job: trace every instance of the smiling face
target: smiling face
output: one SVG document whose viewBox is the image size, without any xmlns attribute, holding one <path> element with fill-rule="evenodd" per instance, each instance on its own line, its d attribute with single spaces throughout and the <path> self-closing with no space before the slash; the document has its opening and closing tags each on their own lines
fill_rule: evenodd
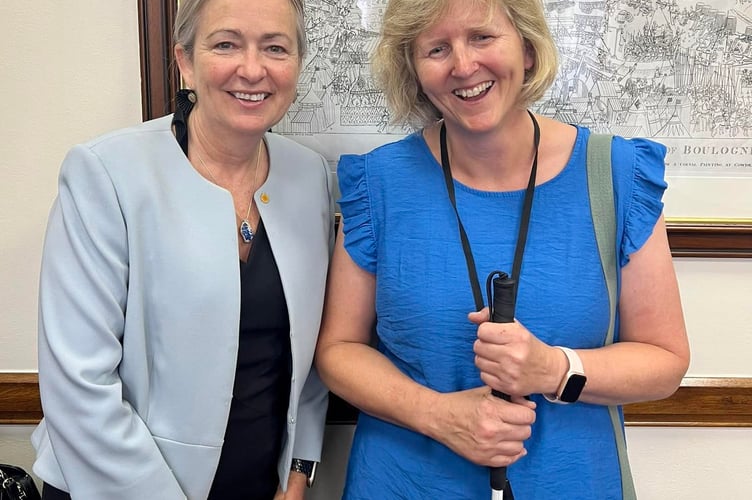
<svg viewBox="0 0 752 500">
<path fill-rule="evenodd" d="M 526 70 L 532 68 L 535 60 L 501 6 L 496 1 L 490 15 L 483 2 L 466 2 L 462 0 L 451 0 L 446 13 L 434 24 L 418 36 L 414 43 L 413 60 L 417 76 L 423 92 L 442 114 L 448 129 L 458 127 L 468 132 L 487 132 L 500 128 L 511 110 L 519 109 L 519 98 Z"/>
<path fill-rule="evenodd" d="M 182 46 L 176 46 L 175 53 L 180 70 L 188 88 L 194 89 L 199 99 L 193 111 L 194 117 L 222 138 L 226 134 L 259 135 L 278 123 L 294 99 L 301 63 L 296 32 L 296 14 L 290 2 L 274 0 L 209 0 L 201 11 L 192 54 L 188 54 Z"/>
</svg>

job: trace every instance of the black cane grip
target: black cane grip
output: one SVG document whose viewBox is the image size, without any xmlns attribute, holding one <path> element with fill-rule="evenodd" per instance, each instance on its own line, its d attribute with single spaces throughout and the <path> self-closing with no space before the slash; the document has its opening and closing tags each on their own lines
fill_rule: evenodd
<svg viewBox="0 0 752 500">
<path fill-rule="evenodd" d="M 507 480 L 506 479 L 506 467 L 498 467 L 496 468 L 491 468 L 490 475 L 490 484 L 492 489 L 496 491 L 503 491 L 505 488 Z"/>
<path fill-rule="evenodd" d="M 488 276 L 487 283 L 487 291 L 488 293 L 490 318 L 492 322 L 499 323 L 509 323 L 514 321 L 515 300 L 514 293 L 514 288 L 515 282 L 506 273 L 499 271 L 495 271 Z M 490 471 L 490 483 L 493 490 L 498 491 L 502 491 L 507 488 L 506 467 L 492 467 Z M 492 388 L 492 394 L 496 397 L 509 401 L 511 400 L 510 396 Z"/>
<path fill-rule="evenodd" d="M 514 299 L 514 280 L 505 273 L 500 271 L 496 271 L 489 276 L 493 288 L 489 287 L 489 291 L 493 291 L 489 296 L 491 321 L 495 323 L 509 323 L 514 321 L 515 300 Z M 510 402 L 510 396 L 494 389 L 491 394 Z"/>
<path fill-rule="evenodd" d="M 515 300 L 514 299 L 514 280 L 507 276 L 506 273 L 502 273 L 497 277 L 493 278 L 492 282 L 493 288 L 493 304 L 491 321 L 497 323 L 509 323 L 514 321 Z"/>
<path fill-rule="evenodd" d="M 498 398 L 500 398 L 506 401 L 511 401 L 511 397 L 508 395 L 499 391 L 492 389 L 492 395 Z"/>
</svg>

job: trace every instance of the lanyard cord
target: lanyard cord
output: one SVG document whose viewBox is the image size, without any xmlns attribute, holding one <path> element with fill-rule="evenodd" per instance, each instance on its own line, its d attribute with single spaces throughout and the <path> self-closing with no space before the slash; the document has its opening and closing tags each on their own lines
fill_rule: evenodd
<svg viewBox="0 0 752 500">
<path fill-rule="evenodd" d="M 446 141 L 446 125 L 442 123 L 440 134 L 441 162 L 449 198 L 456 215 L 460 237 L 467 265 L 470 282 L 477 311 L 485 306 L 469 241 L 457 209 L 453 180 L 451 172 Z M 538 159 L 538 149 L 540 138 L 540 131 L 539 126 L 533 114 L 528 110 L 534 129 L 534 146 L 535 150 L 533 162 L 529 179 L 525 194 L 511 277 L 514 281 L 514 288 L 513 295 L 516 303 L 517 290 L 519 285 L 519 277 L 527 236 L 534 193 Z"/>
</svg>

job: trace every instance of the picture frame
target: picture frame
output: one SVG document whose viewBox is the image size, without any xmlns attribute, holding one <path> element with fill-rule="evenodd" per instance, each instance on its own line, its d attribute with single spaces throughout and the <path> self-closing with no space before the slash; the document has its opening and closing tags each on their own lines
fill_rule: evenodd
<svg viewBox="0 0 752 500">
<path fill-rule="evenodd" d="M 728 427 L 752 427 L 752 378 L 688 378 L 684 379 L 678 391 L 668 399 L 624 406 L 625 418 L 628 425 Z M 179 0 L 139 0 L 138 8 L 141 49 L 142 99 L 143 120 L 153 119 L 172 112 L 180 79 L 171 57 L 171 31 Z M 726 216 L 727 208 L 722 217 L 711 214 L 695 213 L 685 216 L 682 207 L 667 217 L 669 243 L 674 257 L 724 258 L 752 258 L 752 214 L 743 212 L 738 216 Z M 357 410 L 332 394 L 327 420 L 329 424 L 354 424 L 357 417 Z M 689 189 L 716 198 L 717 205 L 729 204 L 722 188 L 706 193 L 703 178 L 669 180 L 672 186 L 679 185 L 681 189 Z M 4 384 L 8 390 L 15 387 L 32 406 L 25 417 L 33 421 L 42 415 L 34 405 L 36 400 L 36 380 L 26 377 L 20 385 Z M 681 201 L 696 211 L 698 207 L 691 192 Z M 4 412 L 0 407 L 0 422 Z M 6 419 L 12 417 L 6 412 Z"/>
<path fill-rule="evenodd" d="M 172 27 L 177 9 L 178 0 L 139 0 L 138 6 L 142 92 L 142 116 L 145 121 L 171 113 L 174 109 L 175 95 L 178 89 L 179 77 L 176 67 L 172 62 Z M 667 227 L 669 240 L 673 256 L 678 257 L 739 258 L 752 258 L 752 218 L 744 214 L 739 217 L 720 218 L 716 217 L 693 217 L 673 216 L 667 217 Z M 683 184 L 701 189 L 703 179 L 699 177 Z M 714 195 L 722 197 L 722 192 Z"/>
</svg>

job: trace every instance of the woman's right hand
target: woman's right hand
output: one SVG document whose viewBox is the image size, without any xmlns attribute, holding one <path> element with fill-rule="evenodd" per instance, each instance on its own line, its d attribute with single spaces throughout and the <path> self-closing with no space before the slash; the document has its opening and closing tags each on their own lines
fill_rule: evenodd
<svg viewBox="0 0 752 500">
<path fill-rule="evenodd" d="M 441 442 L 458 454 L 477 464 L 495 467 L 508 466 L 527 454 L 522 442 L 531 436 L 531 427 L 535 420 L 535 411 L 536 404 L 521 397 L 514 397 L 508 402 L 492 395 L 490 387 L 485 386 L 474 389 L 450 393 L 442 394 L 436 409 L 440 413 L 437 417 L 431 437 Z"/>
</svg>

